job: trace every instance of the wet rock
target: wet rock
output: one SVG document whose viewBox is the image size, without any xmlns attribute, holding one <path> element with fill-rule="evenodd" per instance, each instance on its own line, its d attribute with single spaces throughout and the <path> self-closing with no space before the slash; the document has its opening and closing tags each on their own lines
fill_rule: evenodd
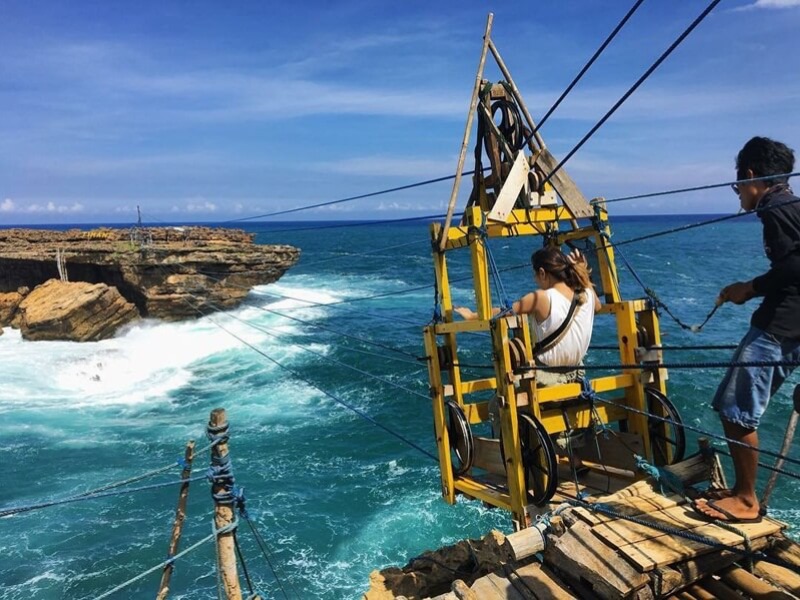
<svg viewBox="0 0 800 600">
<path fill-rule="evenodd" d="M 142 316 L 173 320 L 186 319 L 238 306 L 253 286 L 275 282 L 299 259 L 300 251 L 292 246 L 254 244 L 254 235 L 235 229 L 199 227 L 159 227 L 152 228 L 109 229 L 57 231 L 24 229 L 0 230 L 0 292 L 12 292 L 20 286 L 34 287 L 54 278 L 105 284 L 116 288 L 128 302 L 134 303 Z"/>
<path fill-rule="evenodd" d="M 452 546 L 426 552 L 412 560 L 404 568 L 389 567 L 379 571 L 373 571 L 370 575 L 370 588 L 363 596 L 363 600 L 388 600 L 403 596 L 411 600 L 432 597 L 449 592 L 455 579 L 459 579 L 469 585 L 478 578 L 493 571 L 512 558 L 505 543 L 505 537 L 501 532 L 492 531 L 479 540 L 463 540 Z"/>
<path fill-rule="evenodd" d="M 112 337 L 121 326 L 140 317 L 134 305 L 123 298 L 115 288 L 102 284 L 94 284 L 83 282 L 65 282 L 53 279 L 37 287 L 19 304 L 17 318 L 23 339 L 31 340 L 96 341 Z"/>
<path fill-rule="evenodd" d="M 0 293 L 0 325 L 10 325 L 14 318 L 18 308 L 24 297 L 25 296 L 18 291 L 13 291 L 15 292 Z"/>
</svg>

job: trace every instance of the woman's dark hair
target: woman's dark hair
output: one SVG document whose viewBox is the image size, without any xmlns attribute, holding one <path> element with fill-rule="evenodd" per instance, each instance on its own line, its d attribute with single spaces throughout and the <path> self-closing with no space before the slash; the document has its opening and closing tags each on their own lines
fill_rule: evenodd
<svg viewBox="0 0 800 600">
<path fill-rule="evenodd" d="M 592 285 L 590 277 L 591 269 L 584 263 L 571 264 L 568 260 L 566 255 L 556 246 L 548 246 L 534 252 L 531 257 L 534 272 L 541 268 L 559 281 L 566 283 L 574 291 L 580 294 L 579 304 L 583 304 L 587 299 L 583 292 Z"/>
<path fill-rule="evenodd" d="M 755 177 L 767 177 L 771 175 L 783 175 L 793 171 L 795 159 L 793 150 L 784 144 L 769 138 L 756 136 L 752 138 L 745 144 L 736 157 L 737 179 L 741 180 L 747 178 L 746 170 L 751 169 Z M 787 177 L 777 177 L 763 181 L 768 186 L 789 181 Z"/>
</svg>

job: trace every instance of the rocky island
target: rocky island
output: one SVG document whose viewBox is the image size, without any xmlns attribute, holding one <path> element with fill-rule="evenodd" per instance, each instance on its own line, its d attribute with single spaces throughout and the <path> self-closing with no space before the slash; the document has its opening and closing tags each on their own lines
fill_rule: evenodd
<svg viewBox="0 0 800 600">
<path fill-rule="evenodd" d="M 9 325 L 20 329 L 25 339 L 94 341 L 113 336 L 119 327 L 142 316 L 173 321 L 193 318 L 239 305 L 253 286 L 275 282 L 299 259 L 300 249 L 286 245 L 256 245 L 254 235 L 235 229 L 189 226 L 56 231 L 28 229 L 0 229 L 0 329 Z"/>
</svg>

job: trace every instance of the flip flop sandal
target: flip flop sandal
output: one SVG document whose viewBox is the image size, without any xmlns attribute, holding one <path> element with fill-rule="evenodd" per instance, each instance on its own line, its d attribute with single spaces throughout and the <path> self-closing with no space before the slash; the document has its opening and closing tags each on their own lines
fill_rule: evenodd
<svg viewBox="0 0 800 600">
<path fill-rule="evenodd" d="M 713 517 L 700 510 L 697 504 L 693 502 L 692 507 L 695 512 L 705 519 L 714 522 L 728 523 L 733 524 L 758 523 L 762 521 L 763 517 L 760 511 L 757 517 L 749 518 L 743 518 L 737 517 L 723 508 L 716 505 L 713 500 L 709 500 L 704 504 L 725 517 L 723 518 Z"/>
</svg>

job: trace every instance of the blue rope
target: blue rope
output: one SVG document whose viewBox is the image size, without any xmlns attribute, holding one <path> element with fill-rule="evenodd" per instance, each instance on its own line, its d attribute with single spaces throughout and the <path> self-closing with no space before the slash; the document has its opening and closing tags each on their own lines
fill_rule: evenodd
<svg viewBox="0 0 800 600">
<path fill-rule="evenodd" d="M 683 496 L 685 495 L 685 490 L 681 479 L 673 473 L 661 467 L 649 463 L 646 459 L 636 453 L 634 457 L 637 469 L 643 472 L 649 477 L 657 481 L 659 485 L 661 493 L 665 495 L 665 487 L 677 494 Z"/>
<path fill-rule="evenodd" d="M 7 516 L 49 507 L 67 504 L 81 501 L 129 494 L 141 491 L 157 489 L 174 485 L 187 483 L 201 480 L 207 477 L 204 475 L 191 478 L 154 484 L 110 492 L 74 496 L 58 500 L 29 505 L 10 507 L 0 509 L 0 518 Z"/>
</svg>

